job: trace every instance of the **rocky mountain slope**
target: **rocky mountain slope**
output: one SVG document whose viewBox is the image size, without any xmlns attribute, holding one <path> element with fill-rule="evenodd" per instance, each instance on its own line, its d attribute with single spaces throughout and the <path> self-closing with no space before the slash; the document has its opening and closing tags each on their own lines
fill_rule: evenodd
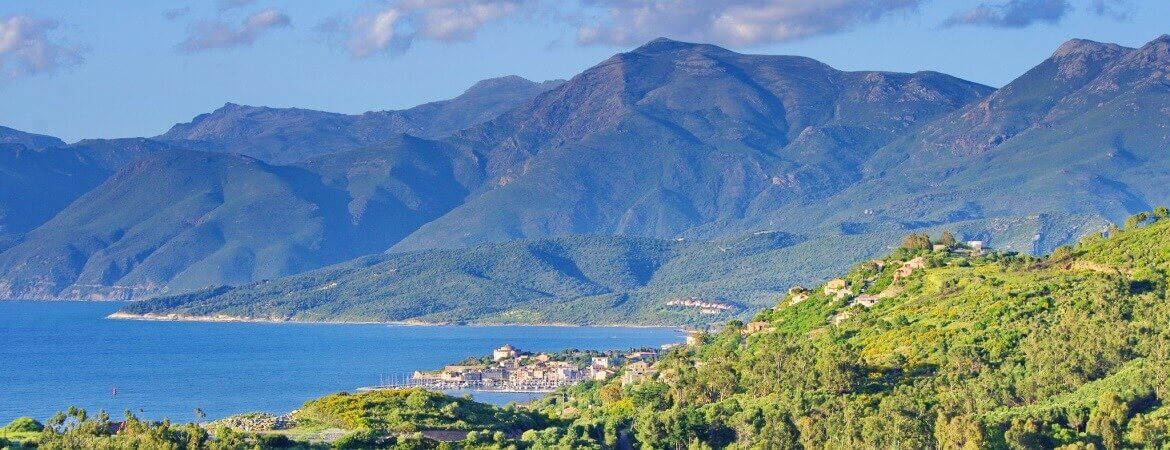
<svg viewBox="0 0 1170 450">
<path fill-rule="evenodd" d="M 428 224 L 397 246 L 398 250 L 456 246 L 526 237 L 581 233 L 617 234 L 661 238 L 696 235 L 703 228 L 722 230 L 744 217 L 830 196 L 861 178 L 861 164 L 875 151 L 921 122 L 955 110 L 990 93 L 990 88 L 937 73 L 842 72 L 807 57 L 742 55 L 714 46 L 684 43 L 662 39 L 609 59 L 569 80 L 566 84 L 488 123 L 456 134 L 451 140 L 474 149 L 485 160 L 486 191 L 438 220 Z"/>
<path fill-rule="evenodd" d="M 921 129 L 876 152 L 866 166 L 867 177 L 828 203 L 830 210 L 846 211 L 861 205 L 873 214 L 850 217 L 823 215 L 813 220 L 837 220 L 873 224 L 892 221 L 938 223 L 963 218 L 1006 216 L 1053 210 L 1119 221 L 1130 213 L 1170 200 L 1167 146 L 1170 142 L 1170 36 L 1163 36 L 1137 49 L 1077 40 L 1064 44 L 1046 61 L 985 99 L 928 123 Z M 1052 229 L 1057 239 L 1039 238 L 1036 247 L 1020 250 L 1044 252 L 1075 237 Z"/>
</svg>

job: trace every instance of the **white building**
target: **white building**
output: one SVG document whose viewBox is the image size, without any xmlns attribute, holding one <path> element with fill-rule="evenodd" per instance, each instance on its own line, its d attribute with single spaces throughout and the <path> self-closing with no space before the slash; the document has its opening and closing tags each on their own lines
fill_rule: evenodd
<svg viewBox="0 0 1170 450">
<path fill-rule="evenodd" d="M 498 362 L 499 361 L 507 359 L 515 358 L 517 354 L 516 350 L 513 346 L 509 344 L 505 344 L 504 346 L 498 348 L 493 351 L 493 360 Z"/>
</svg>

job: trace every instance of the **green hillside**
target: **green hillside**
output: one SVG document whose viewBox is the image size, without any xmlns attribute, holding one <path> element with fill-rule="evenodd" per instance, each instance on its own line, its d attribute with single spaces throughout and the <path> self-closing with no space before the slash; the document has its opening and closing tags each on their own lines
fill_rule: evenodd
<svg viewBox="0 0 1170 450">
<path fill-rule="evenodd" d="M 629 429 L 632 439 L 651 448 L 1029 448 L 1161 448 L 1170 443 L 1170 332 L 1165 325 L 1170 322 L 1170 211 L 1161 209 L 1107 239 L 1094 235 L 1046 257 L 993 253 L 970 255 L 964 249 L 932 250 L 917 237 L 886 258 L 859 264 L 838 282 L 804 292 L 793 292 L 778 305 L 759 314 L 750 327 L 737 322 L 703 338 L 703 345 L 672 352 L 646 381 L 626 386 L 616 381 L 575 388 L 570 404 L 547 400 L 547 412 L 570 415 L 600 440 L 613 439 L 619 429 Z M 917 257 L 925 266 L 900 277 L 895 272 Z M 852 294 L 836 295 L 837 288 L 852 290 Z"/>
<path fill-rule="evenodd" d="M 506 323 L 625 323 L 630 324 L 707 323 L 741 315 L 771 303 L 793 281 L 789 279 L 763 279 L 752 261 L 768 266 L 803 245 L 800 238 L 778 232 L 713 243 L 593 236 L 576 236 L 492 244 L 461 250 L 439 250 L 364 257 L 355 261 L 291 277 L 254 283 L 229 290 L 220 289 L 130 303 L 121 311 L 136 314 L 225 315 L 239 317 L 313 321 L 400 321 Z M 659 292 L 679 298 L 695 297 L 731 305 L 733 309 L 705 315 L 697 308 L 666 306 L 668 299 Z"/>
<path fill-rule="evenodd" d="M 855 261 L 896 248 L 904 231 L 894 228 L 858 235 L 839 235 L 833 230 L 811 230 L 799 235 L 780 232 L 755 232 L 712 241 L 668 240 L 605 236 L 576 236 L 512 241 L 457 250 L 434 250 L 371 256 L 294 276 L 193 293 L 144 300 L 127 305 L 121 312 L 133 314 L 244 317 L 253 319 L 315 321 L 420 321 L 431 322 L 686 325 L 704 326 L 736 318 L 746 318 L 776 302 L 794 285 L 819 283 Z M 1107 224 L 1090 222 L 1084 217 L 1042 215 L 956 223 L 947 226 L 965 240 L 984 239 L 981 230 L 994 229 L 1004 249 L 1030 249 L 1042 230 L 1079 223 L 1085 233 L 1104 230 Z M 688 299 L 720 303 L 731 308 L 714 311 L 668 303 Z"/>
<path fill-rule="evenodd" d="M 328 160 L 309 160 L 298 166 L 273 166 L 245 156 L 181 150 L 159 150 L 129 164 L 97 185 L 0 255 L 0 298 L 126 299 L 173 291 L 185 292 L 227 284 L 239 284 L 307 271 L 384 250 L 420 225 L 454 207 L 468 190 L 460 184 L 469 156 L 435 142 L 401 136 L 373 147 L 335 154 Z M 93 154 L 107 156 L 94 146 Z"/>
</svg>

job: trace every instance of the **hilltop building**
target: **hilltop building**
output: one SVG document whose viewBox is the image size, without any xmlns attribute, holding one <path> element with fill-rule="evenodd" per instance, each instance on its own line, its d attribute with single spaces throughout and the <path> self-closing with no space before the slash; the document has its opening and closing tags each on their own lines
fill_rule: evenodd
<svg viewBox="0 0 1170 450">
<path fill-rule="evenodd" d="M 498 348 L 493 351 L 493 361 L 497 362 L 503 360 L 517 357 L 517 351 L 511 344 L 506 344 Z"/>
</svg>

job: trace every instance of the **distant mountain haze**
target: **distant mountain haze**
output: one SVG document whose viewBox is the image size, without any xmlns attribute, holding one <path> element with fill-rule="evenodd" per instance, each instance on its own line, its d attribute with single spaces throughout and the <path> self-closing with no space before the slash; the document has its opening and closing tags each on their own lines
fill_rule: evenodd
<svg viewBox="0 0 1170 450">
<path fill-rule="evenodd" d="M 170 146 L 166 144 L 139 138 L 130 139 L 84 140 L 68 146 L 55 139 L 40 140 L 55 146 L 40 148 L 29 147 L 22 144 L 0 144 L 0 249 L 7 248 L 23 234 L 41 225 L 83 194 L 96 186 L 127 162 Z"/>
<path fill-rule="evenodd" d="M 384 250 L 406 234 L 461 202 L 468 189 L 460 184 L 461 165 L 475 165 L 459 152 L 432 141 L 402 137 L 371 148 L 339 153 L 329 161 L 311 160 L 300 166 L 276 166 L 242 155 L 181 150 L 160 151 L 130 163 L 0 255 L 0 268 L 5 275 L 0 297 L 124 298 L 162 290 L 186 290 L 284 276 Z"/>
<path fill-rule="evenodd" d="M 564 82 L 533 83 L 513 76 L 479 83 L 458 98 L 404 110 L 348 115 L 305 110 L 228 105 L 148 140 L 85 141 L 59 150 L 85 157 L 78 166 L 14 147 L 6 167 L 27 167 L 82 180 L 44 207 L 4 200 L 41 218 L 12 226 L 0 256 L 0 297 L 134 298 L 175 294 L 136 310 L 329 320 L 345 317 L 385 320 L 614 322 L 624 316 L 638 323 L 699 323 L 712 317 L 670 309 L 665 301 L 694 296 L 737 305 L 743 313 L 770 303 L 792 283 L 811 283 L 863 257 L 879 254 L 909 231 L 947 229 L 1002 249 L 1040 253 L 1170 199 L 1168 36 L 1136 49 L 1081 40 L 1069 41 L 1029 72 L 998 90 L 936 72 L 900 73 L 838 70 L 804 57 L 739 54 L 719 47 L 660 39 L 605 60 Z M 499 258 L 531 262 L 531 279 L 507 275 Z M 734 251 L 733 242 L 754 242 L 750 236 L 784 236 L 752 251 Z M 368 264 L 418 271 L 388 277 Z M 28 182 L 0 188 L 9 199 Z M 314 291 L 335 282 L 347 289 Z M 287 302 L 263 300 L 279 293 Z"/>
<path fill-rule="evenodd" d="M 358 115 L 350 115 L 294 108 L 275 108 L 246 106 L 229 103 L 210 113 L 198 116 L 192 122 L 176 125 L 156 139 L 186 146 L 195 149 L 244 154 L 272 163 L 290 163 L 324 154 L 363 147 L 388 140 L 401 134 L 430 138 L 440 138 L 459 130 L 488 120 L 559 85 L 561 81 L 532 82 L 516 75 L 480 81 L 454 99 L 435 102 L 400 111 L 373 111 Z"/>
<path fill-rule="evenodd" d="M 65 143 L 59 139 L 54 137 L 24 132 L 6 127 L 0 126 L 0 144 L 15 144 L 34 149 L 38 149 L 63 146 Z"/>
<path fill-rule="evenodd" d="M 1086 215 L 1119 223 L 1126 215 L 1170 201 L 1170 77 L 1170 37 L 1163 36 L 1138 49 L 1078 40 L 1063 44 L 1049 59 L 983 100 L 927 123 L 923 128 L 878 151 L 866 164 L 866 178 L 826 203 L 825 211 L 813 220 L 853 222 L 852 227 L 892 221 L 910 224 L 935 224 L 972 218 L 1055 212 Z M 1074 237 L 1057 228 L 1037 237 L 1035 246 L 1018 250 L 1044 253 Z M 867 215 L 844 215 L 860 206 L 872 213 Z"/>
</svg>

